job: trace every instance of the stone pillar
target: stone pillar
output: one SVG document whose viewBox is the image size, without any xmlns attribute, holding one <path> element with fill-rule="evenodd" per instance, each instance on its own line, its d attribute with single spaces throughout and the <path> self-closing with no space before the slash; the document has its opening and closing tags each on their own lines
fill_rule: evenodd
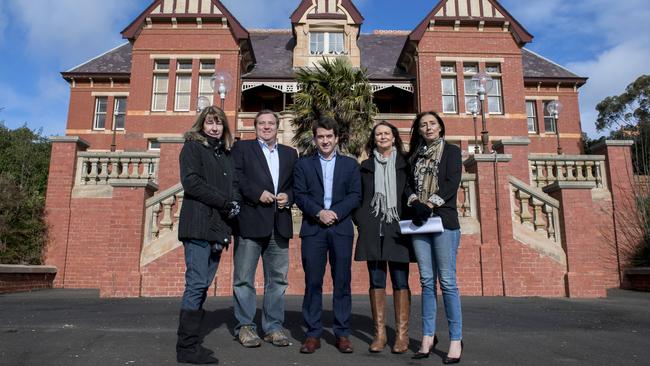
<svg viewBox="0 0 650 366">
<path fill-rule="evenodd" d="M 508 165 L 508 170 L 510 174 L 530 185 L 529 151 L 530 139 L 527 137 L 515 137 L 507 140 L 500 140 L 495 142 L 493 148 L 499 154 L 507 154 L 513 157 Z"/>
<path fill-rule="evenodd" d="M 156 138 L 160 144 L 160 155 L 159 166 L 157 174 L 157 183 L 159 188 L 163 191 L 179 183 L 180 182 L 179 156 L 185 140 L 182 136 L 168 136 Z"/>
<path fill-rule="evenodd" d="M 477 184 L 478 218 L 480 222 L 480 260 L 482 283 L 482 295 L 489 296 L 498 296 L 505 295 L 501 256 L 505 237 L 502 228 L 511 226 L 509 197 L 507 188 L 508 184 L 506 167 L 512 159 L 512 155 L 504 154 L 476 154 L 466 160 L 464 164 L 468 173 L 476 174 Z M 498 174 L 495 180 L 495 159 L 497 160 Z M 499 199 L 499 209 L 497 212 L 497 188 Z M 498 186 L 494 184 L 498 179 Z"/>
<path fill-rule="evenodd" d="M 86 150 L 89 144 L 81 138 L 74 136 L 56 136 L 50 138 L 52 146 L 45 206 L 45 219 L 49 228 L 47 244 L 44 249 L 44 263 L 57 267 L 57 274 L 53 283 L 53 287 L 63 287 L 65 283 L 67 252 L 69 236 L 70 212 L 71 214 L 70 203 L 72 191 L 74 186 L 77 168 L 77 152 Z"/>
<path fill-rule="evenodd" d="M 639 228 L 630 230 L 629 225 L 638 226 L 636 218 L 636 194 L 641 192 L 635 186 L 631 147 L 634 141 L 628 140 L 605 140 L 591 148 L 592 153 L 605 155 L 606 172 L 600 172 L 607 177 L 607 187 L 611 193 L 612 201 L 611 211 L 613 215 L 614 225 L 613 241 L 616 249 L 619 278 L 619 284 L 622 280 L 620 273 L 627 263 L 624 252 L 636 243 L 634 232 L 638 232 Z"/>
<path fill-rule="evenodd" d="M 560 217 L 563 245 L 567 259 L 567 274 L 565 280 L 567 297 L 605 297 L 607 288 L 611 287 L 611 278 L 616 276 L 616 269 L 615 254 L 609 246 L 608 233 L 612 227 L 611 217 L 593 200 L 591 191 L 595 186 L 595 182 L 572 182 L 560 181 L 544 187 L 544 191 L 560 202 Z"/>
<path fill-rule="evenodd" d="M 140 297 L 141 286 L 140 259 L 144 235 L 145 202 L 158 189 L 155 184 L 146 180 L 125 180 L 117 179 L 110 182 L 113 189 L 113 195 L 111 200 L 112 206 L 110 217 L 111 240 L 106 245 L 105 269 L 101 276 L 100 297 Z"/>
</svg>

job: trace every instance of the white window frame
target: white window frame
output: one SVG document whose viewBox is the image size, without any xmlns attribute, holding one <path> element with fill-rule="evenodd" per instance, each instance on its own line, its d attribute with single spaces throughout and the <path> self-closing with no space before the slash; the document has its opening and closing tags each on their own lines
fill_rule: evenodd
<svg viewBox="0 0 650 366">
<path fill-rule="evenodd" d="M 149 139 L 148 142 L 148 150 L 150 150 L 159 151 L 160 149 L 160 141 L 159 143 L 157 139 Z M 153 147 L 153 143 L 158 143 L 158 147 Z"/>
<path fill-rule="evenodd" d="M 167 110 L 167 106 L 169 83 L 169 75 L 165 73 L 166 74 L 154 74 L 153 80 L 153 84 L 152 101 L 151 110 L 155 112 L 163 112 Z M 164 96 L 164 101 L 162 106 L 157 105 L 157 96 Z M 159 86 L 159 85 L 163 79 L 165 83 L 164 91 L 163 92 Z"/>
<path fill-rule="evenodd" d="M 525 101 L 526 107 L 527 121 L 527 125 L 528 133 L 531 134 L 535 134 L 538 132 L 537 125 L 537 120 L 536 101 L 534 100 L 527 100 Z M 532 109 L 528 108 L 532 105 Z"/>
<path fill-rule="evenodd" d="M 199 74 L 198 90 L 198 94 L 197 92 L 198 97 L 205 96 L 210 100 L 211 106 L 214 102 L 214 91 L 212 88 L 211 82 L 212 74 Z"/>
<path fill-rule="evenodd" d="M 544 100 L 543 103 L 543 109 L 544 121 L 545 133 L 557 134 L 557 130 L 555 124 L 555 120 L 548 110 L 548 104 L 552 102 L 552 100 Z M 548 127 L 550 126 L 551 128 Z"/>
<path fill-rule="evenodd" d="M 106 126 L 106 120 L 108 108 L 108 97 L 104 96 L 99 96 L 95 98 L 95 106 L 93 120 L 93 130 L 105 130 Z M 103 116 L 103 126 L 101 127 L 98 126 L 99 118 Z M 101 104 L 100 101 L 104 101 L 104 109 L 102 112 L 100 109 Z"/>
<path fill-rule="evenodd" d="M 443 75 L 441 78 L 441 87 L 442 103 L 442 107 L 443 113 L 448 114 L 458 114 L 458 95 L 457 80 L 456 76 Z M 445 80 L 449 80 L 453 82 L 453 94 L 445 93 L 445 89 L 444 84 L 445 84 Z M 445 101 L 445 99 L 453 98 L 453 110 L 446 109 L 447 104 Z"/>
<path fill-rule="evenodd" d="M 309 32 L 309 49 L 310 55 L 340 55 L 347 54 L 345 47 L 345 36 L 344 32 Z M 331 42 L 334 35 L 342 37 L 341 38 L 340 50 L 337 51 L 333 49 L 336 46 L 336 42 Z M 318 47 L 321 45 L 319 37 L 323 36 L 322 37 L 322 48 Z M 317 47 L 314 51 L 314 46 Z"/>
<path fill-rule="evenodd" d="M 127 98 L 125 97 L 115 97 L 114 100 L 113 118 L 112 127 L 116 130 L 122 131 L 125 130 L 126 118 Z M 123 116 L 123 126 L 121 127 L 117 127 L 117 119 L 119 116 Z M 120 102 L 124 102 L 124 111 L 120 113 L 119 108 Z"/>
<path fill-rule="evenodd" d="M 216 64 L 215 60 L 200 60 L 200 71 L 202 72 L 206 72 L 211 71 L 209 72 L 214 72 L 216 68 Z M 211 65 L 211 67 L 207 67 L 207 65 Z"/>
<path fill-rule="evenodd" d="M 177 74 L 176 77 L 175 96 L 175 100 L 174 111 L 190 111 L 191 105 L 191 90 L 192 78 L 191 74 Z M 182 84 L 181 80 L 187 80 L 186 88 L 181 89 Z M 186 107 L 180 103 L 186 102 Z"/>
<path fill-rule="evenodd" d="M 502 79 L 499 77 L 493 77 L 492 82 L 492 86 L 491 90 L 487 93 L 486 104 L 487 102 L 487 107 L 489 114 L 493 114 L 498 115 L 504 114 L 503 94 L 502 85 Z M 498 110 L 492 110 L 490 100 L 498 100 Z"/>
</svg>

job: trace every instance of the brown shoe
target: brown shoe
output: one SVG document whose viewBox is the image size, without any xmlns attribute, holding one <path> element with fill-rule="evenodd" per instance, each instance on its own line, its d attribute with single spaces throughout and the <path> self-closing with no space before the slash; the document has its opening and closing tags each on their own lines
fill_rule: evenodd
<svg viewBox="0 0 650 366">
<path fill-rule="evenodd" d="M 335 344 L 338 350 L 342 353 L 353 353 L 353 349 L 352 344 L 348 337 L 341 337 L 337 339 Z"/>
<path fill-rule="evenodd" d="M 315 351 L 321 347 L 320 340 L 320 339 L 313 337 L 308 337 L 304 342 L 301 347 L 300 349 L 300 353 L 310 354 L 315 352 Z"/>
<path fill-rule="evenodd" d="M 396 334 L 396 338 L 395 343 L 392 349 L 392 353 L 405 353 L 408 349 L 410 339 L 408 334 L 410 311 L 410 290 L 396 290 L 393 294 L 393 299 L 395 310 Z"/>
<path fill-rule="evenodd" d="M 386 293 L 385 289 L 372 289 L 369 291 L 371 308 L 374 326 L 374 335 L 372 343 L 369 347 L 369 351 L 375 353 L 382 352 L 387 342 L 387 338 L 385 324 L 385 315 Z"/>
</svg>

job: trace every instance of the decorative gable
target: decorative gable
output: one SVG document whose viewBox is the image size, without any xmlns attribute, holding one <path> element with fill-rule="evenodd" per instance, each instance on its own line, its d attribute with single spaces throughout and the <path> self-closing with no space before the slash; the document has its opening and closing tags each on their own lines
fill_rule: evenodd
<svg viewBox="0 0 650 366">
<path fill-rule="evenodd" d="M 345 57 L 349 59 L 353 67 L 361 67 L 361 62 L 358 41 L 361 25 L 364 19 L 351 0 L 303 0 L 291 16 L 292 28 L 295 39 L 295 46 L 293 50 L 293 68 L 309 67 L 324 58 Z"/>
<path fill-rule="evenodd" d="M 481 31 L 486 24 L 493 25 L 499 25 L 506 31 L 510 31 L 517 42 L 521 46 L 532 41 L 533 36 L 513 17 L 508 12 L 497 0 L 441 0 L 434 8 L 423 20 L 409 36 L 409 40 L 414 41 L 420 41 L 427 29 L 438 24 L 453 24 L 455 28 L 463 24 L 476 24 Z"/>
<path fill-rule="evenodd" d="M 250 40 L 249 33 L 219 0 L 154 0 L 152 4 L 145 10 L 129 25 L 122 32 L 123 37 L 132 41 L 136 38 L 143 27 L 150 26 L 153 20 L 168 20 L 175 24 L 179 21 L 195 21 L 199 29 L 203 23 L 207 21 L 221 21 L 224 27 L 228 27 L 232 31 L 233 35 L 238 42 Z"/>
<path fill-rule="evenodd" d="M 359 25 L 363 22 L 364 18 L 351 0 L 303 0 L 291 16 L 291 20 L 293 24 L 300 23 L 306 23 L 308 19 L 345 19 L 350 23 Z"/>
<path fill-rule="evenodd" d="M 195 15 L 199 14 L 204 15 L 223 14 L 215 3 L 210 0 L 162 0 L 151 12 L 152 15 L 157 14 Z"/>
</svg>

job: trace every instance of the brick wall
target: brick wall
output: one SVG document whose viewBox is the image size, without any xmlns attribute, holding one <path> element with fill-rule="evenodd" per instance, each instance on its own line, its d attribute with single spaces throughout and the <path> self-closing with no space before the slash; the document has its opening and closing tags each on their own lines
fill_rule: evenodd
<svg viewBox="0 0 650 366">
<path fill-rule="evenodd" d="M 52 288 L 54 278 L 57 272 L 56 267 L 50 266 L 18 265 L 8 265 L 0 264 L 0 294 L 17 292 L 30 291 L 34 290 Z"/>
</svg>

